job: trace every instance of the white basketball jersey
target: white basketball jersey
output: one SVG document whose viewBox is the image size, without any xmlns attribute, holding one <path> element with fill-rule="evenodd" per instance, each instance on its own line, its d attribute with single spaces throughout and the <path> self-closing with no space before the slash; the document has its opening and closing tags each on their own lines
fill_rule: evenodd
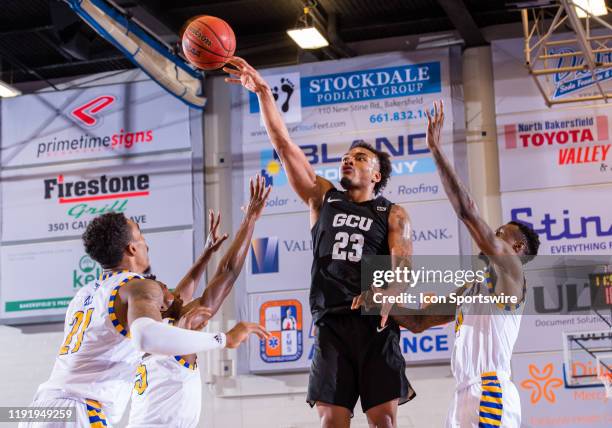
<svg viewBox="0 0 612 428">
<path fill-rule="evenodd" d="M 511 371 L 510 360 L 520 327 L 523 307 L 521 303 L 514 305 L 498 305 L 494 303 L 464 303 L 457 309 L 455 327 L 456 336 L 451 359 L 451 368 L 458 385 L 469 383 L 487 372 L 497 372 L 505 374 L 509 377 Z M 494 295 L 492 280 L 487 272 L 485 283 L 476 283 L 465 292 L 463 296 L 478 295 Z M 524 287 L 522 296 L 526 296 Z"/>
<path fill-rule="evenodd" d="M 132 400 L 128 428 L 190 428 L 198 426 L 201 409 L 201 394 L 202 386 L 200 372 L 196 364 L 190 364 L 180 357 L 172 357 L 157 355 L 146 355 L 138 367 L 138 372 L 132 393 Z"/>
<path fill-rule="evenodd" d="M 111 422 L 117 422 L 121 417 L 129 400 L 133 379 L 142 353 L 136 350 L 130 342 L 128 332 L 119 322 L 115 314 L 115 299 L 120 287 L 133 278 L 143 278 L 140 275 L 127 271 L 105 273 L 95 282 L 79 290 L 69 305 L 66 315 L 63 341 L 49 380 L 39 386 L 39 392 L 50 391 L 60 391 L 67 396 L 84 400 L 96 400 L 102 404 L 102 409 Z"/>
</svg>

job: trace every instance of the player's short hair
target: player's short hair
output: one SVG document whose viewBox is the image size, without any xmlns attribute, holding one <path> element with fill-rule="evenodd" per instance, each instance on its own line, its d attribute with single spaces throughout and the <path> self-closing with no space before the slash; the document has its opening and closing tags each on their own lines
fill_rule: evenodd
<svg viewBox="0 0 612 428">
<path fill-rule="evenodd" d="M 94 218 L 88 225 L 82 236 L 82 238 L 86 253 L 94 260 L 98 262 L 105 269 L 116 267 L 121 262 L 125 249 L 133 239 L 132 232 L 129 226 L 128 221 L 123 213 L 110 212 Z"/>
<path fill-rule="evenodd" d="M 530 262 L 537 255 L 540 244 L 540 240 L 538 234 L 530 226 L 525 223 L 516 221 L 510 221 L 508 224 L 514 225 L 518 227 L 520 231 L 526 240 L 527 248 L 523 257 L 523 264 Z"/>
<path fill-rule="evenodd" d="M 391 164 L 390 157 L 388 153 L 383 152 L 376 149 L 370 144 L 362 140 L 358 140 L 352 144 L 351 149 L 357 147 L 366 149 L 375 154 L 379 162 L 379 171 L 381 175 L 381 180 L 375 184 L 374 189 L 375 194 L 379 194 L 386 186 L 390 177 L 392 169 Z"/>
</svg>

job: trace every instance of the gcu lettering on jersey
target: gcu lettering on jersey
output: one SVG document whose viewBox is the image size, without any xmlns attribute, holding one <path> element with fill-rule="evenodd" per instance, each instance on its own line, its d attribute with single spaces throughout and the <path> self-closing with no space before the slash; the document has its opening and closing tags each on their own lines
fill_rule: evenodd
<svg viewBox="0 0 612 428">
<path fill-rule="evenodd" d="M 340 213 L 335 215 L 332 223 L 333 227 L 337 227 L 346 226 L 354 228 L 358 228 L 364 231 L 369 231 L 371 227 L 373 220 L 372 218 L 363 217 L 351 214 L 349 215 Z"/>
<path fill-rule="evenodd" d="M 50 199 L 54 197 L 59 198 L 60 203 L 64 203 L 78 200 L 82 201 L 85 196 L 87 200 L 106 199 L 113 197 L 149 196 L 148 190 L 150 186 L 149 175 L 145 174 L 116 177 L 109 177 L 103 175 L 95 179 L 87 180 L 65 181 L 64 176 L 60 175 L 56 178 L 44 180 L 44 199 Z"/>
</svg>

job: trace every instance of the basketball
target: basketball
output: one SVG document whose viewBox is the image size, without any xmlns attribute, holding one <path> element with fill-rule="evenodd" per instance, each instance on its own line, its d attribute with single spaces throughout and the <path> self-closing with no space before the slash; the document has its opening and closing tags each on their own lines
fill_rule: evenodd
<svg viewBox="0 0 612 428">
<path fill-rule="evenodd" d="M 236 44 L 235 36 L 231 27 L 223 20 L 213 16 L 203 15 L 195 18 L 188 22 L 182 36 L 182 47 L 184 55 L 191 64 L 200 69 L 205 70 L 212 70 L 220 68 L 225 65 L 228 59 L 234 55 Z"/>
</svg>

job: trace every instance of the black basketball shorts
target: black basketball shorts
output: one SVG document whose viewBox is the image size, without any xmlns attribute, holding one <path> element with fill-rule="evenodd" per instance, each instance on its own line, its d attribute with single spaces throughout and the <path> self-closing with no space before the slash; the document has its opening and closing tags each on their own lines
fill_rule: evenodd
<svg viewBox="0 0 612 428">
<path fill-rule="evenodd" d="M 362 315 L 358 312 L 353 314 L 341 314 L 325 315 L 317 324 L 318 328 L 313 359 L 311 364 L 307 398 L 307 402 L 312 406 L 319 402 L 346 407 L 352 412 L 359 397 L 364 412 L 375 406 L 396 399 L 403 404 L 416 396 L 405 374 L 405 362 L 399 346 L 399 326 L 390 318 L 386 327 L 379 333 L 380 316 Z"/>
</svg>

